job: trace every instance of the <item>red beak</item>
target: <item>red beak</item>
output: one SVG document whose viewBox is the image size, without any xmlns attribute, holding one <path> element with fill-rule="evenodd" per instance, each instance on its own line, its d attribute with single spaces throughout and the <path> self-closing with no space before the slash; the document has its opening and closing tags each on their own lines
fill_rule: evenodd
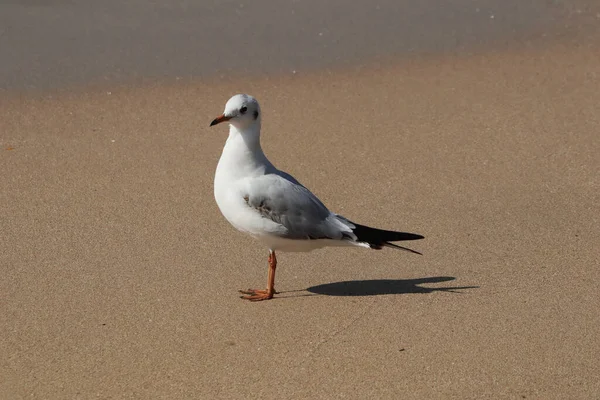
<svg viewBox="0 0 600 400">
<path fill-rule="evenodd" d="M 231 119 L 231 117 L 226 116 L 223 114 L 213 120 L 210 124 L 211 127 L 220 123 L 225 122 Z"/>
</svg>

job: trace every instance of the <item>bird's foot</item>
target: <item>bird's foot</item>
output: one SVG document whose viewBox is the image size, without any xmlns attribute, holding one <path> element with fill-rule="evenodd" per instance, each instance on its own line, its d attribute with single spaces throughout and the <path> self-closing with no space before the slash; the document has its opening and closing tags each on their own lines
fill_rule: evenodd
<svg viewBox="0 0 600 400">
<path fill-rule="evenodd" d="M 239 290 L 240 293 L 244 294 L 244 296 L 239 296 L 243 299 L 251 301 L 259 301 L 271 299 L 276 292 L 274 290 L 270 291 L 267 289 L 249 289 L 245 290 Z"/>
</svg>

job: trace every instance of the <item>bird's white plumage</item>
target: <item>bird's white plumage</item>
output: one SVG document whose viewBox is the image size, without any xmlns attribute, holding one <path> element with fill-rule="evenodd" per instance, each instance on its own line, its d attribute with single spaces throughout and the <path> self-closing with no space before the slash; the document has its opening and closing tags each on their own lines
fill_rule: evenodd
<svg viewBox="0 0 600 400">
<path fill-rule="evenodd" d="M 217 167 L 214 184 L 214 193 L 217 204 L 225 218 L 236 228 L 253 236 L 265 244 L 270 250 L 295 251 L 308 251 L 327 246 L 342 246 L 351 245 L 369 247 L 366 243 L 357 242 L 352 230 L 355 226 L 343 217 L 333 213 L 313 194 L 290 175 L 277 169 L 266 157 L 260 145 L 261 111 L 257 101 L 253 97 L 246 95 L 236 95 L 227 102 L 223 116 L 230 122 L 229 135 Z"/>
</svg>

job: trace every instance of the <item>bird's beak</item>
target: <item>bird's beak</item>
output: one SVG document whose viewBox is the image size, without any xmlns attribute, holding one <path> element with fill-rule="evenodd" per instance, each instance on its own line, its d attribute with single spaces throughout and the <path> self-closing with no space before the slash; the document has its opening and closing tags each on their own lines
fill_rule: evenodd
<svg viewBox="0 0 600 400">
<path fill-rule="evenodd" d="M 223 113 L 222 115 L 221 115 L 213 120 L 210 124 L 210 128 L 211 127 L 217 124 L 230 120 L 232 117 L 225 116 Z"/>
</svg>

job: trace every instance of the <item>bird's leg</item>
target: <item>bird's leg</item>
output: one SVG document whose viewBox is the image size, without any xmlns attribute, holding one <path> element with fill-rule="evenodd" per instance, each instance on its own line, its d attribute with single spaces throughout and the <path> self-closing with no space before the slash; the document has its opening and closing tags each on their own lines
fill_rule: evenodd
<svg viewBox="0 0 600 400">
<path fill-rule="evenodd" d="M 270 250 L 268 261 L 269 268 L 268 275 L 267 291 L 271 294 L 271 298 L 276 292 L 274 287 L 275 277 L 275 272 L 277 264 L 277 260 L 276 257 L 275 252 Z"/>
<path fill-rule="evenodd" d="M 263 290 L 253 289 L 249 289 L 244 291 L 240 290 L 240 293 L 245 294 L 241 298 L 252 301 L 258 301 L 271 299 L 276 292 L 274 286 L 275 277 L 275 273 L 277 262 L 275 251 L 270 250 L 268 261 L 269 270 L 268 273 L 268 278 L 267 289 Z"/>
</svg>

